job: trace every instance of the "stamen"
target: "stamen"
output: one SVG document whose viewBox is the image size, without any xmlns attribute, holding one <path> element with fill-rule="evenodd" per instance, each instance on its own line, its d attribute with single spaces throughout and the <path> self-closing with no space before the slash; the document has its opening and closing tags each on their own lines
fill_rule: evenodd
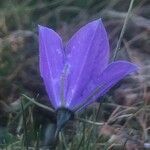
<svg viewBox="0 0 150 150">
<path fill-rule="evenodd" d="M 65 86 L 65 82 L 67 74 L 68 65 L 65 65 L 64 68 L 61 78 L 61 95 L 60 93 L 61 97 L 61 106 L 64 107 L 66 102 L 65 100 L 64 91 L 65 87 L 63 86 Z"/>
</svg>

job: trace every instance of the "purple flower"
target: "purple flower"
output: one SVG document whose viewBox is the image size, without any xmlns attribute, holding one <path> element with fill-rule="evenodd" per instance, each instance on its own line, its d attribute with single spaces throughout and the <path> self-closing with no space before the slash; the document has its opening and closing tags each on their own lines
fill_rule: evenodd
<svg viewBox="0 0 150 150">
<path fill-rule="evenodd" d="M 40 60 L 40 69 L 41 75 L 44 81 L 47 93 L 52 104 L 55 109 L 64 108 L 68 109 L 72 111 L 78 111 L 84 108 L 93 102 L 99 97 L 103 95 L 113 86 L 119 81 L 127 75 L 137 70 L 137 66 L 129 62 L 125 61 L 117 61 L 109 64 L 109 44 L 107 34 L 101 19 L 89 23 L 81 28 L 78 32 L 74 34 L 72 38 L 64 45 L 61 38 L 54 30 L 39 25 L 39 38 Z"/>
</svg>

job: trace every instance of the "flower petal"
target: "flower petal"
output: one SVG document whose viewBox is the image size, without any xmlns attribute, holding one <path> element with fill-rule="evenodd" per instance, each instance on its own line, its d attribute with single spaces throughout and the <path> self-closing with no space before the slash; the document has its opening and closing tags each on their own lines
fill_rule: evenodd
<svg viewBox="0 0 150 150">
<path fill-rule="evenodd" d="M 116 83 L 122 79 L 127 75 L 137 70 L 138 69 L 137 66 L 129 62 L 125 61 L 118 61 L 111 63 L 102 73 L 97 81 L 92 81 L 89 85 L 85 90 L 82 97 L 79 99 L 84 99 L 83 107 L 82 108 L 86 107 L 88 105 L 94 101 L 99 97 L 103 95 L 111 89 Z M 89 95 L 87 95 L 87 93 L 92 93 Z"/>
<path fill-rule="evenodd" d="M 60 106 L 60 84 L 60 79 L 61 75 L 64 65 L 64 54 L 63 50 L 62 41 L 58 34 L 52 30 L 46 27 L 40 26 L 39 27 L 39 46 L 40 56 L 39 54 L 40 62 L 40 72 L 45 84 L 47 92 L 51 101 L 53 106 L 56 108 L 59 106 Z"/>
<path fill-rule="evenodd" d="M 80 29 L 70 40 L 66 46 L 66 52 L 68 57 L 67 59 L 68 63 L 70 66 L 70 73 L 68 76 L 68 81 L 66 97 L 67 103 L 66 105 L 69 107 L 73 104 L 77 104 L 82 103 L 77 99 L 82 96 L 81 95 L 83 91 L 88 84 L 91 78 L 95 78 L 100 75 L 100 74 L 106 67 L 108 63 L 109 55 L 109 47 L 107 35 L 101 19 L 89 23 Z"/>
</svg>

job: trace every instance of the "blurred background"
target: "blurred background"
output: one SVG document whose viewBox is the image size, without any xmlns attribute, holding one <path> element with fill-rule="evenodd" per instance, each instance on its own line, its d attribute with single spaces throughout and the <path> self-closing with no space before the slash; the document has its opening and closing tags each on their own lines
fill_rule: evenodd
<svg viewBox="0 0 150 150">
<path fill-rule="evenodd" d="M 0 3 L 0 130 L 0 135 L 8 125 L 15 114 L 14 111 L 18 110 L 18 102 L 20 105 L 21 94 L 26 94 L 31 97 L 33 97 L 44 103 L 48 103 L 48 98 L 39 73 L 38 60 L 39 51 L 38 50 L 38 24 L 52 28 L 62 36 L 64 43 L 82 26 L 95 19 L 102 18 L 103 21 L 108 33 L 111 51 L 112 55 L 115 48 L 130 4 L 130 0 L 1 0 Z M 108 120 L 118 105 L 124 106 L 125 112 L 122 112 L 122 114 L 130 113 L 134 111 L 126 111 L 132 106 L 136 108 L 150 104 L 150 0 L 135 0 L 131 14 L 121 45 L 121 49 L 118 54 L 116 59 L 128 60 L 140 66 L 140 70 L 136 75 L 127 77 L 117 86 L 108 93 L 109 99 L 111 96 L 111 106 L 103 106 L 104 120 Z M 138 142 L 150 142 L 150 117 L 148 109 L 142 109 L 140 112 L 132 121 L 138 122 L 136 128 L 137 132 L 133 135 L 137 135 L 140 137 Z M 120 134 L 120 131 L 114 131 L 114 126 L 107 126 L 101 129 L 103 134 L 109 136 Z M 104 99 L 108 99 L 105 96 Z M 121 129 L 124 131 L 125 128 Z"/>
</svg>

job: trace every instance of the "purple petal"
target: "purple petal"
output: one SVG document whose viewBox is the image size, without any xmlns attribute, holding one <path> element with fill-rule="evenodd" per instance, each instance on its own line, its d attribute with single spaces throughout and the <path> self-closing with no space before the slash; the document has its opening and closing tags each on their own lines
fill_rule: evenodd
<svg viewBox="0 0 150 150">
<path fill-rule="evenodd" d="M 122 79 L 127 75 L 137 70 L 137 66 L 133 64 L 126 61 L 118 61 L 111 63 L 102 73 L 99 77 L 100 78 L 96 81 L 93 80 L 88 86 L 85 90 L 82 97 L 81 96 L 80 100 L 83 99 L 85 100 L 84 103 L 83 107 L 85 107 L 94 101 L 99 97 L 103 95 L 111 89 L 116 83 Z M 94 93 L 88 95 L 87 93 Z M 95 88 L 96 87 L 98 88 Z M 95 96 L 92 96 L 93 95 Z"/>
<path fill-rule="evenodd" d="M 58 34 L 52 30 L 46 27 L 40 26 L 39 27 L 39 45 L 40 57 L 39 55 L 40 61 L 40 72 L 45 84 L 47 92 L 51 101 L 53 106 L 56 108 L 59 106 L 60 106 L 60 90 L 61 92 L 60 85 L 60 79 L 61 75 L 64 65 L 64 57 L 63 50 L 62 41 Z"/>
<path fill-rule="evenodd" d="M 105 29 L 101 20 L 99 19 L 88 24 L 81 28 L 70 40 L 66 46 L 66 51 L 68 58 L 68 63 L 70 66 L 70 73 L 68 77 L 68 83 L 66 91 L 67 91 L 66 97 L 67 103 L 66 105 L 69 107 L 72 105 L 81 103 L 82 102 L 78 100 L 81 96 L 83 92 L 83 91 L 88 84 L 92 77 L 93 78 L 97 78 L 100 74 L 106 67 L 108 63 L 109 55 L 109 47 L 107 35 Z"/>
</svg>

